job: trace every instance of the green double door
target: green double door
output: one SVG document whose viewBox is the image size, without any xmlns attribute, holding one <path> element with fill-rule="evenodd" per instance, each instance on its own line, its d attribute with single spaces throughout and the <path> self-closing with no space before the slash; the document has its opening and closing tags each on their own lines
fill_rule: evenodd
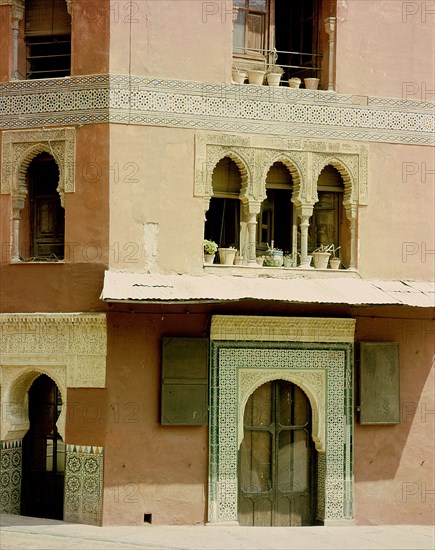
<svg viewBox="0 0 435 550">
<path fill-rule="evenodd" d="M 316 494 L 316 454 L 311 435 L 311 410 L 309 400 L 303 391 L 296 385 L 282 380 L 276 380 L 260 386 L 249 398 L 244 412 L 244 437 L 239 453 L 239 463 L 238 520 L 241 526 L 293 526 L 314 525 Z"/>
</svg>

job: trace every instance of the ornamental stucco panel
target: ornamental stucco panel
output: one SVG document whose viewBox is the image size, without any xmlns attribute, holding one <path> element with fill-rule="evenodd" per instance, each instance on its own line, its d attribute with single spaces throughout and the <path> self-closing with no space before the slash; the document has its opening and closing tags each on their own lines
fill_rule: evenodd
<svg viewBox="0 0 435 550">
<path fill-rule="evenodd" d="M 2 416 L 1 433 L 1 440 L 16 439 L 24 436 L 29 426 L 26 404 L 27 392 L 34 380 L 41 374 L 45 374 L 54 380 L 61 393 L 64 404 L 57 423 L 59 431 L 64 437 L 66 412 L 66 392 L 69 387 L 105 388 L 107 344 L 106 321 L 106 314 L 0 314 L 0 377 L 2 405 L 8 408 L 8 414 Z"/>
<path fill-rule="evenodd" d="M 265 197 L 265 190 L 267 173 L 274 162 L 281 162 L 288 168 L 293 180 L 293 201 L 297 206 L 314 204 L 317 200 L 317 181 L 321 171 L 329 163 L 338 169 L 343 179 L 345 190 L 344 203 L 348 205 L 366 205 L 368 201 L 368 173 L 367 169 L 368 155 L 368 148 L 359 144 L 316 140 L 292 140 L 274 137 L 254 136 L 247 138 L 229 134 L 211 134 L 197 133 L 195 140 L 195 171 L 194 196 L 208 198 L 213 195 L 212 184 L 213 171 L 218 161 L 226 156 L 235 161 L 240 171 L 242 183 L 242 196 L 249 200 L 262 201 Z"/>
</svg>

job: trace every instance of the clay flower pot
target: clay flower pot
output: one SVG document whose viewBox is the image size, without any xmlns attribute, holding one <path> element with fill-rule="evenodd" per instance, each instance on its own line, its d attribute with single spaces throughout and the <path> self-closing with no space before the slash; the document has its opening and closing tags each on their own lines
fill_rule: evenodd
<svg viewBox="0 0 435 550">
<path fill-rule="evenodd" d="M 318 78 L 305 78 L 304 80 L 305 88 L 307 89 L 314 90 L 318 90 L 319 80 Z"/>
</svg>

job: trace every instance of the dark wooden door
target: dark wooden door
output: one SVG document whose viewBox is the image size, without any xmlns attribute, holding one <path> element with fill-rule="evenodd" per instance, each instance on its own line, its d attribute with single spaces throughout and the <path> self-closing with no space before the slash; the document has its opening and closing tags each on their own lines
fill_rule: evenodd
<svg viewBox="0 0 435 550">
<path fill-rule="evenodd" d="M 312 525 L 314 521 L 315 489 L 315 451 L 311 435 L 311 412 L 309 400 L 301 389 L 292 383 L 281 380 L 277 380 L 263 385 L 252 394 L 247 403 L 244 415 L 244 437 L 239 453 L 239 475 L 238 520 L 241 525 L 256 526 L 291 526 Z"/>
<path fill-rule="evenodd" d="M 59 179 L 59 171 L 56 162 L 49 154 L 41 154 L 34 159 L 29 166 L 30 190 L 32 213 L 32 237 L 31 256 L 38 258 L 51 258 L 64 259 L 64 210 L 61 205 L 57 187 Z"/>
<path fill-rule="evenodd" d="M 30 428 L 23 440 L 23 468 L 21 506 L 22 515 L 55 519 L 63 519 L 64 472 L 65 460 L 65 446 L 57 431 L 56 423 L 62 405 L 59 391 L 55 383 L 45 375 L 41 375 L 34 382 L 29 390 L 29 410 Z"/>
</svg>

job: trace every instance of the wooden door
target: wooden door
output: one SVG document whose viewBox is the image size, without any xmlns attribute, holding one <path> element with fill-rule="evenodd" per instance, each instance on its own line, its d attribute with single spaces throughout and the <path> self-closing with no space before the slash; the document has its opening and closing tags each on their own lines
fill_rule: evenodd
<svg viewBox="0 0 435 550">
<path fill-rule="evenodd" d="M 277 380 L 263 385 L 251 395 L 247 403 L 244 415 L 244 437 L 239 453 L 239 475 L 238 520 L 241 525 L 256 526 L 291 526 L 312 525 L 314 520 L 315 494 L 315 451 L 311 435 L 311 411 L 309 402 L 303 391 L 294 384 L 281 380 Z"/>
<path fill-rule="evenodd" d="M 59 391 L 55 383 L 47 375 L 41 375 L 34 382 L 29 390 L 29 412 L 30 428 L 23 440 L 23 468 L 21 506 L 21 515 L 54 519 L 63 519 L 64 474 L 65 458 L 65 446 L 57 431 L 56 422 L 60 412 L 62 404 Z"/>
</svg>

